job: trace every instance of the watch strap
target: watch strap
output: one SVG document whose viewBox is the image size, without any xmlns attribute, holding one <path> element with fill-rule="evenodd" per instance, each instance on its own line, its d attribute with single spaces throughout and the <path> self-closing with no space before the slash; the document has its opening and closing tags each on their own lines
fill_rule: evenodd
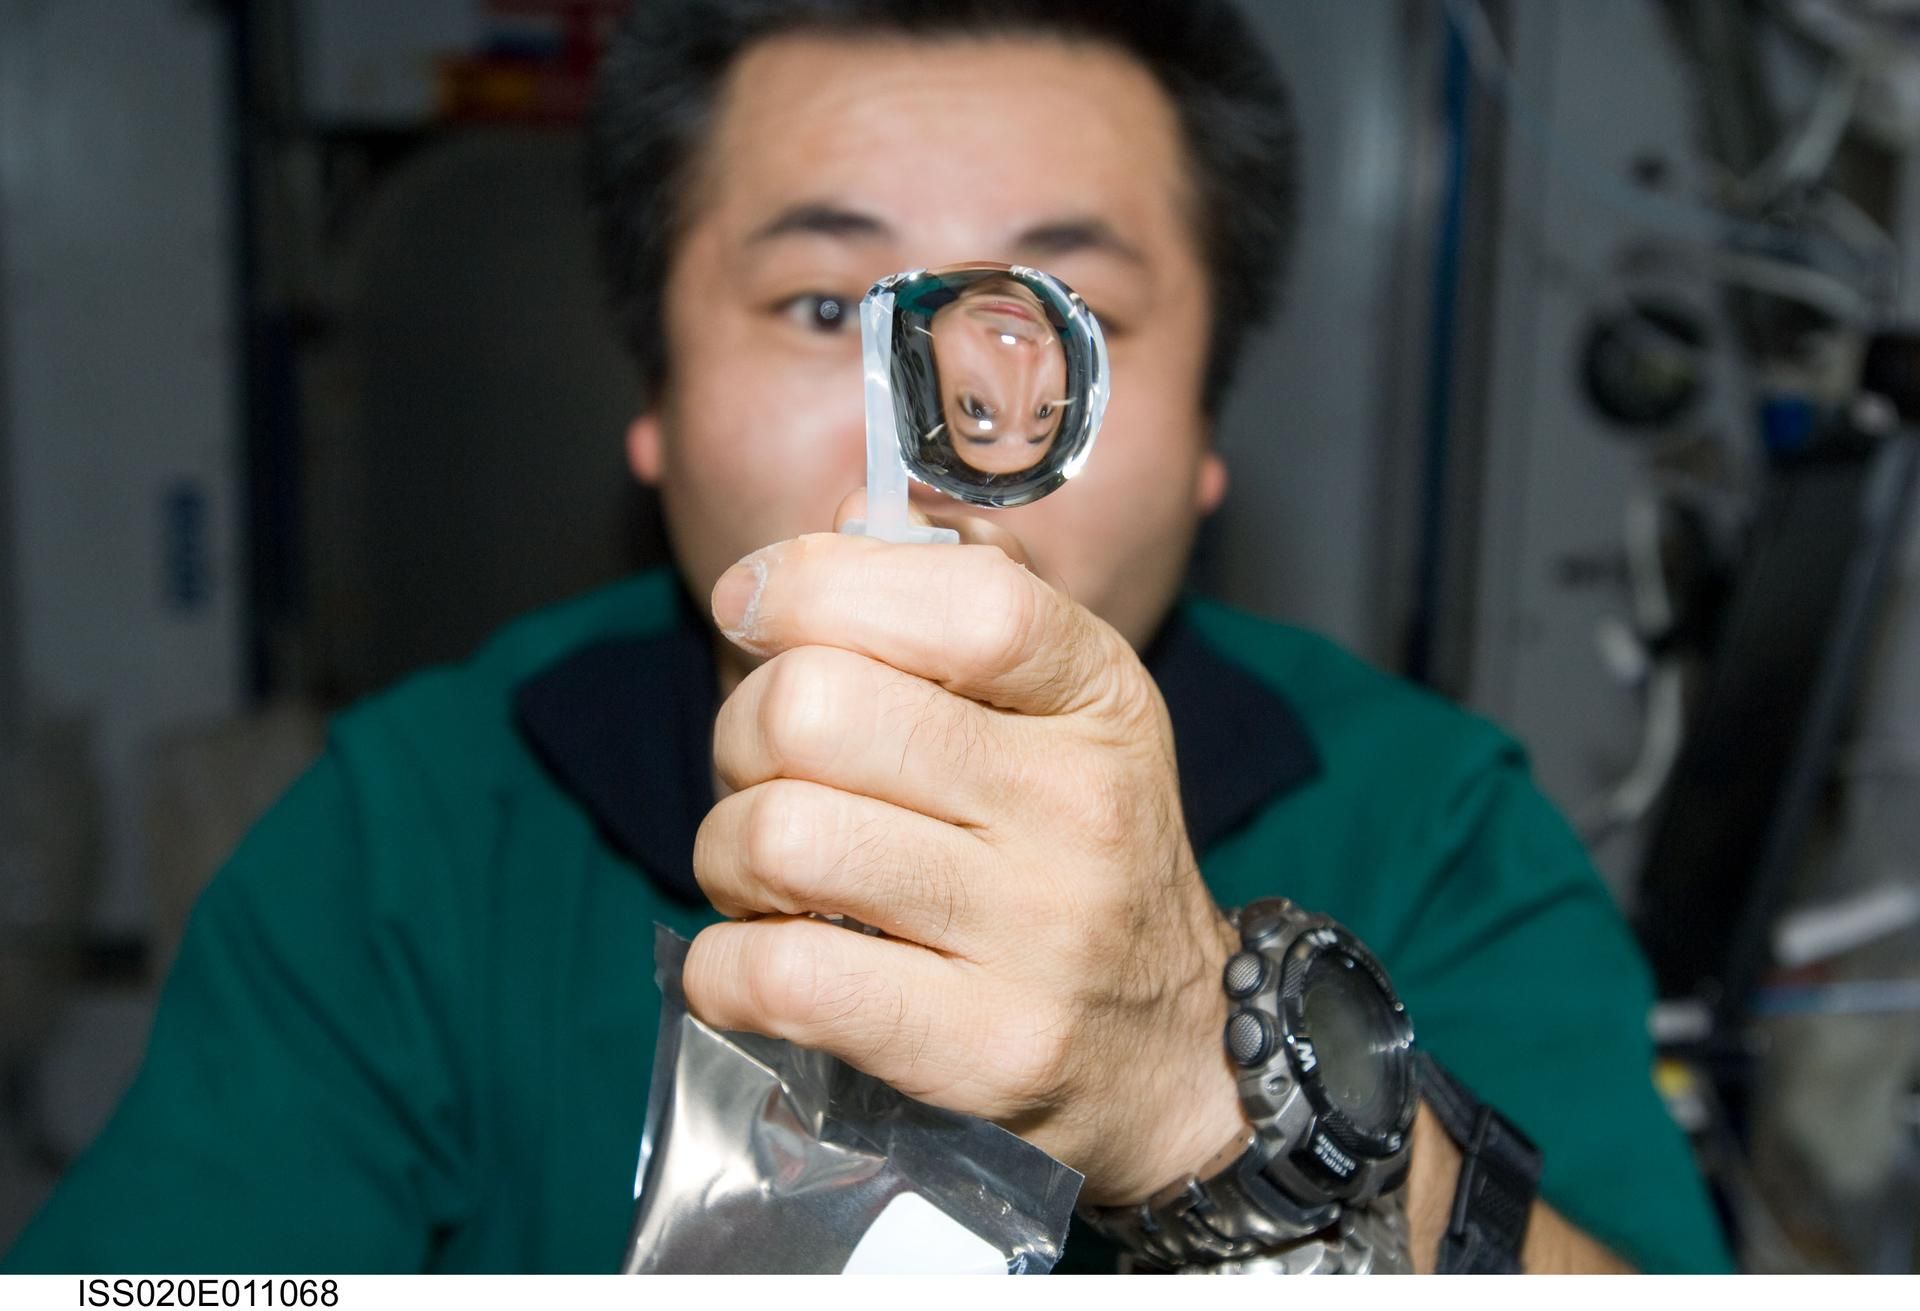
<svg viewBox="0 0 1920 1311">
<path fill-rule="evenodd" d="M 1338 1224 L 1331 1229 L 1252 1257 L 1181 1267 L 1182 1274 L 1275 1275 L 1353 1275 L 1413 1273 L 1404 1187 L 1387 1192 L 1364 1205 L 1343 1207 Z"/>
<path fill-rule="evenodd" d="M 1522 1251 L 1543 1162 L 1541 1151 L 1512 1123 L 1484 1103 L 1425 1050 L 1415 1050 L 1422 1095 L 1461 1154 L 1461 1165 L 1447 1228 L 1441 1239 L 1436 1262 L 1436 1274 L 1483 1274 L 1520 1273 Z"/>
<path fill-rule="evenodd" d="M 1341 1216 L 1338 1205 L 1304 1206 L 1283 1195 L 1265 1175 L 1266 1148 L 1250 1136 L 1228 1166 L 1205 1180 L 1190 1178 L 1139 1204 L 1108 1208 L 1080 1207 L 1081 1216 L 1148 1267 L 1166 1270 L 1257 1257 L 1333 1227 Z"/>
</svg>

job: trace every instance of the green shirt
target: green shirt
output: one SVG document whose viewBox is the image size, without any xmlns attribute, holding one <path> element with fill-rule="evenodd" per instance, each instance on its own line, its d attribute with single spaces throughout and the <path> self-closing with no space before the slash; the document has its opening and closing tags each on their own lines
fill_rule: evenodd
<svg viewBox="0 0 1920 1311">
<path fill-rule="evenodd" d="M 163 994 L 143 1069 L 107 1127 L 5 1259 L 5 1270 L 279 1270 L 612 1271 L 622 1256 L 658 1021 L 649 945 L 655 920 L 690 935 L 714 916 L 689 894 L 692 835 L 707 805 L 713 674 L 704 638 L 671 572 L 656 572 L 518 622 L 462 665 L 424 673 L 338 717 L 324 755 L 252 831 L 202 896 Z M 1173 713 L 1188 823 L 1208 881 L 1223 906 L 1279 893 L 1342 920 L 1379 954 L 1403 995 L 1422 1043 L 1544 1148 L 1543 1196 L 1573 1221 L 1646 1270 L 1725 1269 L 1728 1260 L 1685 1145 L 1651 1086 L 1647 970 L 1576 838 L 1529 781 L 1520 749 L 1492 726 L 1365 666 L 1322 639 L 1199 601 L 1185 601 L 1147 658 Z"/>
</svg>

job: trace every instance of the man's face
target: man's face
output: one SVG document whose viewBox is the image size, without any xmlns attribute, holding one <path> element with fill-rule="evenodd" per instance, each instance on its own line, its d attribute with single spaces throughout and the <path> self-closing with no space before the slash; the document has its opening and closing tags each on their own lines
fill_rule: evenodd
<svg viewBox="0 0 1920 1311">
<path fill-rule="evenodd" d="M 938 41 L 789 37 L 757 44 L 736 63 L 722 100 L 664 295 L 670 376 L 657 407 L 634 422 L 627 445 L 636 476 L 660 487 L 669 533 L 690 589 L 703 598 L 726 567 L 762 545 L 830 527 L 838 501 L 864 483 L 864 420 L 857 301 L 876 279 L 899 270 L 977 261 L 1027 264 L 1057 275 L 1086 299 L 1107 331 L 1113 395 L 1091 463 L 1075 481 L 1033 505 L 999 511 L 967 508 L 915 486 L 922 508 L 994 517 L 1023 541 L 1035 562 L 1137 645 L 1150 635 L 1178 589 L 1198 519 L 1218 502 L 1225 484 L 1200 405 L 1210 306 L 1191 220 L 1175 109 L 1148 72 L 1124 54 L 1097 44 L 1028 39 Z"/>
</svg>

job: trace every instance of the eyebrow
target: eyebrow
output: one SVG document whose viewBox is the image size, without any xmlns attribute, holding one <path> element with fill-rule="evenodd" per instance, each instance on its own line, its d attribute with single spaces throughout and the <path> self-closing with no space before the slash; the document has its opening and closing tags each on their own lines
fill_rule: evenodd
<svg viewBox="0 0 1920 1311">
<path fill-rule="evenodd" d="M 843 239 L 872 240 L 892 236 L 888 226 L 873 216 L 827 204 L 814 202 L 790 206 L 751 234 L 748 242 L 756 244 L 791 235 L 812 235 Z"/>
<path fill-rule="evenodd" d="M 1105 220 L 1091 216 L 1046 222 L 1026 229 L 1015 240 L 1014 249 L 1029 257 L 1055 257 L 1078 253 L 1108 253 L 1140 266 L 1147 262 L 1137 247 L 1123 239 Z M 894 234 L 884 222 L 871 215 L 824 202 L 805 202 L 788 207 L 750 235 L 749 243 L 758 244 L 788 236 L 801 235 L 865 241 L 891 238 Z"/>
<path fill-rule="evenodd" d="M 1015 249 L 1036 255 L 1056 257 L 1081 252 L 1109 253 L 1135 264 L 1145 265 L 1145 257 L 1136 247 L 1122 238 L 1104 219 L 1086 217 L 1046 223 L 1028 229 L 1016 239 Z"/>
</svg>

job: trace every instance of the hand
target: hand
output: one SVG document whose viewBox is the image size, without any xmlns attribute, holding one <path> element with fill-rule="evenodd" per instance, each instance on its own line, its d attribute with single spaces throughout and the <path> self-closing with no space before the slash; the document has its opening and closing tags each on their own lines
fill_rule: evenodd
<svg viewBox="0 0 1920 1311">
<path fill-rule="evenodd" d="M 1085 1200 L 1103 1205 L 1138 1199 L 1200 1168 L 1245 1127 L 1219 1033 L 1226 1013 L 1219 974 L 1237 939 L 1203 886 L 1182 819 L 1170 719 L 1150 677 L 1119 633 L 1030 571 L 1018 540 L 978 519 L 959 521 L 961 546 L 905 546 L 827 533 L 802 537 L 750 555 L 715 587 L 714 618 L 733 642 L 766 659 L 725 702 L 715 727 L 715 769 L 731 792 L 707 817 L 696 840 L 695 873 L 718 910 L 738 921 L 708 928 L 693 941 L 683 977 L 692 1011 L 717 1028 L 750 1030 L 831 1052 L 913 1097 L 1001 1123 L 1086 1174 Z M 867 937 L 809 917 L 844 913 L 888 934 Z"/>
</svg>

